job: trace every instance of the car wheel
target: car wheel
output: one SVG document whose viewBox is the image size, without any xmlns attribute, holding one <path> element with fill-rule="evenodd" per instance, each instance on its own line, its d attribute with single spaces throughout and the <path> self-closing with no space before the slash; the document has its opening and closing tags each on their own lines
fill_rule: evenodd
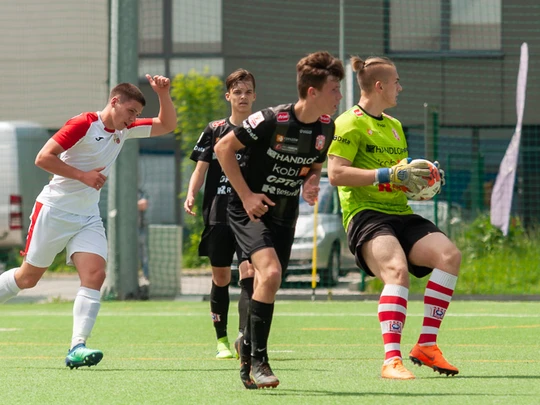
<svg viewBox="0 0 540 405">
<path fill-rule="evenodd" d="M 341 261 L 340 248 L 339 244 L 334 244 L 329 255 L 327 268 L 321 273 L 320 284 L 323 286 L 331 287 L 338 284 L 341 267 Z"/>
</svg>

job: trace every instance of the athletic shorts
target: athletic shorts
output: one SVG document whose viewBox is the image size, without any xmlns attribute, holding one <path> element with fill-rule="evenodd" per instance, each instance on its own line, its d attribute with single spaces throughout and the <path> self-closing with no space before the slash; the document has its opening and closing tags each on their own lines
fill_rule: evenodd
<svg viewBox="0 0 540 405">
<path fill-rule="evenodd" d="M 282 269 L 282 277 L 284 277 L 287 269 L 290 257 L 295 231 L 295 227 L 284 226 L 278 225 L 263 216 L 260 222 L 255 222 L 251 221 L 245 211 L 229 210 L 229 219 L 231 228 L 235 235 L 240 250 L 244 252 L 250 261 L 252 255 L 257 251 L 264 248 L 274 248 L 280 262 Z"/>
<path fill-rule="evenodd" d="M 71 256 L 77 252 L 93 253 L 103 257 L 107 262 L 107 241 L 101 216 L 83 216 L 70 213 L 36 202 L 30 218 L 31 222 L 27 236 L 26 247 L 23 254 L 27 263 L 37 267 L 45 268 L 51 265 L 56 255 L 66 248 L 66 261 L 68 265 L 72 265 Z"/>
<path fill-rule="evenodd" d="M 416 214 L 404 215 L 392 215 L 370 210 L 363 210 L 356 214 L 349 224 L 347 232 L 349 249 L 356 259 L 356 264 L 372 277 L 373 275 L 362 257 L 362 248 L 363 244 L 379 236 L 386 235 L 392 235 L 397 238 L 407 257 L 415 243 L 429 233 L 443 232 L 430 221 Z M 417 278 L 421 278 L 431 273 L 433 269 L 425 267 L 413 265 L 409 262 L 409 272 Z"/>
<path fill-rule="evenodd" d="M 223 224 L 219 224 L 215 225 L 209 225 L 204 228 L 198 250 L 200 257 L 208 257 L 212 266 L 215 267 L 230 267 L 233 261 L 234 253 L 236 253 L 239 262 L 247 259 L 238 247 L 234 234 L 230 226 Z"/>
</svg>

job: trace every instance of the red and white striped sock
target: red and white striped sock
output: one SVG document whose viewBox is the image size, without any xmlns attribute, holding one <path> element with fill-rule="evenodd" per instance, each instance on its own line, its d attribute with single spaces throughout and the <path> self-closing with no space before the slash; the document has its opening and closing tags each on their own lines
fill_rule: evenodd
<svg viewBox="0 0 540 405">
<path fill-rule="evenodd" d="M 432 273 L 426 287 L 424 298 L 424 317 L 421 334 L 417 343 L 422 346 L 431 346 L 436 344 L 437 335 L 442 321 L 452 298 L 457 280 L 456 276 L 435 268 Z"/>
<path fill-rule="evenodd" d="M 408 288 L 398 285 L 385 285 L 380 297 L 378 309 L 378 313 L 383 339 L 385 354 L 385 361 L 398 357 L 401 358 L 401 351 L 400 347 L 402 330 L 405 322 L 408 296 Z"/>
</svg>

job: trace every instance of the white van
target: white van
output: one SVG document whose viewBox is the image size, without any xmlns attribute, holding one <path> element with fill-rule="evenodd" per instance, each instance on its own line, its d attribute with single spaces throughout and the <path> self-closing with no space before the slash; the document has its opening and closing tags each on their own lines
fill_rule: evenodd
<svg viewBox="0 0 540 405">
<path fill-rule="evenodd" d="M 35 123 L 22 121 L 0 121 L 0 262 L 4 261 L 6 253 L 16 247 L 24 248 L 26 236 L 30 220 L 29 219 L 36 198 L 45 184 L 49 181 L 50 174 L 35 166 L 36 155 L 49 138 L 49 134 L 47 130 Z"/>
</svg>

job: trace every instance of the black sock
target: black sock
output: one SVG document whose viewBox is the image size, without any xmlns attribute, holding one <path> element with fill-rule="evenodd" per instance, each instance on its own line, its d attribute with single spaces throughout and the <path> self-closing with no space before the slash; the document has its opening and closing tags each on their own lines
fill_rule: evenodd
<svg viewBox="0 0 540 405">
<path fill-rule="evenodd" d="M 222 287 L 216 286 L 212 280 L 212 286 L 210 296 L 211 313 L 214 324 L 217 339 L 227 336 L 227 322 L 230 299 L 229 296 L 229 286 L 228 284 Z"/>
<path fill-rule="evenodd" d="M 241 357 L 241 361 L 249 361 L 251 353 L 251 299 L 248 303 L 248 306 L 246 316 L 246 323 L 245 327 L 243 331 L 243 335 L 241 347 L 241 351 L 240 355 Z"/>
<path fill-rule="evenodd" d="M 244 334 L 245 330 L 248 320 L 249 307 L 249 303 L 253 294 L 253 288 L 254 278 L 241 279 L 239 283 L 241 288 L 240 295 L 238 303 L 239 325 L 239 331 Z"/>
<path fill-rule="evenodd" d="M 251 340 L 252 344 L 251 351 L 251 356 L 259 360 L 268 359 L 267 349 L 267 345 L 273 313 L 274 307 L 274 303 L 270 304 L 260 302 L 252 299 L 251 304 Z"/>
</svg>

